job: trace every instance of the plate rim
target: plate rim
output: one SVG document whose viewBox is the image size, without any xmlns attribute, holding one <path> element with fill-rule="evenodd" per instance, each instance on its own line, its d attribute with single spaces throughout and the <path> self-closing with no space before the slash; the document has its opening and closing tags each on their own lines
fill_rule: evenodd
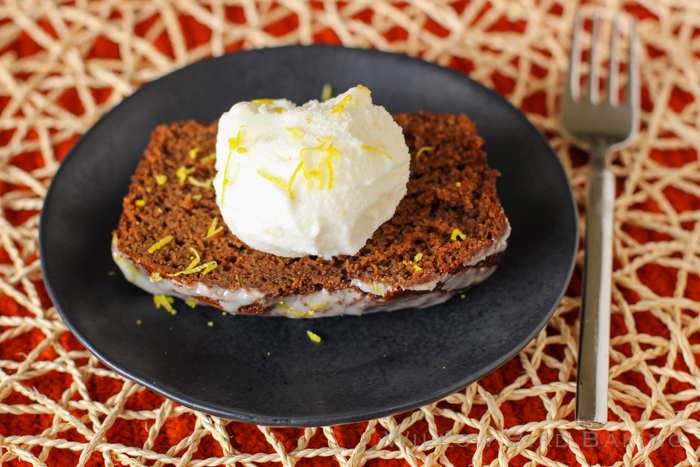
<svg viewBox="0 0 700 467">
<path fill-rule="evenodd" d="M 42 226 L 47 215 L 44 207 L 53 193 L 55 179 L 65 170 L 66 164 L 89 135 L 123 104 L 138 97 L 142 90 L 146 90 L 163 80 L 186 69 L 212 61 L 226 60 L 230 55 L 257 54 L 269 50 L 288 49 L 325 49 L 352 50 L 364 54 L 384 56 L 407 62 L 419 61 L 423 65 L 468 81 L 473 86 L 505 104 L 533 131 L 549 150 L 568 188 L 567 193 L 575 220 L 578 216 L 578 209 L 568 175 L 561 160 L 545 136 L 524 113 L 498 92 L 475 80 L 465 73 L 416 57 L 394 52 L 326 44 L 297 44 L 237 51 L 224 54 L 218 57 L 207 57 L 172 71 L 144 84 L 105 113 L 75 142 L 61 162 L 53 177 L 46 193 L 39 220 L 38 239 L 42 279 L 53 304 L 67 327 L 83 346 L 109 368 L 127 380 L 134 382 L 170 400 L 188 408 L 212 415 L 250 424 L 280 427 L 312 427 L 350 424 L 393 415 L 412 410 L 438 401 L 461 390 L 495 371 L 523 350 L 549 322 L 565 294 L 574 272 L 580 239 L 578 224 L 574 226 L 573 250 L 570 255 L 566 278 L 554 304 L 528 336 L 511 350 L 476 372 L 461 378 L 459 382 L 442 388 L 424 397 L 382 409 L 337 416 L 314 418 L 277 418 L 222 410 L 214 406 L 190 401 L 170 391 L 160 389 L 156 383 L 131 374 L 114 365 L 85 338 L 67 317 L 46 275 L 45 255 L 47 236 Z"/>
</svg>

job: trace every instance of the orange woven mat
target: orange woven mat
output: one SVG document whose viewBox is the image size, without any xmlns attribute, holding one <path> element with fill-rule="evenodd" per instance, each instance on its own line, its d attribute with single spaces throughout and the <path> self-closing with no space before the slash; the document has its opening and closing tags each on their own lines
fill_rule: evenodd
<svg viewBox="0 0 700 467">
<path fill-rule="evenodd" d="M 485 0 L 388 2 L 379 0 L 320 1 L 186 0 L 63 1 L 5 0 L 0 3 L 0 395 L 0 464 L 15 466 L 119 465 L 192 466 L 240 465 L 443 466 L 698 465 L 700 392 L 700 275 L 700 168 L 697 157 L 700 138 L 700 3 L 680 0 L 591 2 L 586 7 L 588 13 L 598 6 L 607 19 L 619 11 L 637 15 L 642 84 L 642 131 L 633 145 L 613 158 L 619 194 L 615 206 L 615 262 L 610 362 L 609 423 L 599 432 L 580 430 L 573 422 L 582 257 L 566 295 L 551 322 L 526 349 L 493 374 L 442 401 L 405 414 L 347 426 L 300 429 L 272 429 L 223 420 L 178 406 L 114 374 L 83 349 L 60 320 L 43 287 L 37 249 L 38 214 L 51 176 L 72 144 L 102 115 L 141 84 L 194 61 L 242 49 L 284 44 L 320 42 L 375 48 L 413 55 L 458 69 L 504 94 L 546 134 L 565 165 L 581 209 L 588 156 L 559 137 L 557 107 L 577 2 L 566 0 Z"/>
</svg>

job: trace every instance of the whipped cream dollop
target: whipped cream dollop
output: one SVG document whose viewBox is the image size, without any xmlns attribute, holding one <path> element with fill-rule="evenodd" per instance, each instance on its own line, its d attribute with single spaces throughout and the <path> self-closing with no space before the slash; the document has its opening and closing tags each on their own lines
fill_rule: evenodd
<svg viewBox="0 0 700 467">
<path fill-rule="evenodd" d="M 219 119 L 216 152 L 216 176 L 213 183 L 222 217 L 233 234 L 252 248 L 279 256 L 294 257 L 313 255 L 327 257 L 356 254 L 380 225 L 392 217 L 400 201 L 405 195 L 409 175 L 410 157 L 401 128 L 384 108 L 373 104 L 369 90 L 361 85 L 324 102 L 311 101 L 299 107 L 286 99 L 262 99 L 236 104 Z"/>
</svg>

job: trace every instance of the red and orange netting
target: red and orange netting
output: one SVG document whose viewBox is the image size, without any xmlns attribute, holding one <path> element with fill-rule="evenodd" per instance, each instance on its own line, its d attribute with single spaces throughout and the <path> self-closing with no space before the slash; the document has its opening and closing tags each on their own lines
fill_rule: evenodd
<svg viewBox="0 0 700 467">
<path fill-rule="evenodd" d="M 582 251 L 568 291 L 551 322 L 526 349 L 493 374 L 442 401 L 409 413 L 347 426 L 301 429 L 272 429 L 223 420 L 181 407 L 119 377 L 86 352 L 61 322 L 43 287 L 36 243 L 39 211 L 50 179 L 71 145 L 104 113 L 143 83 L 204 57 L 272 45 L 320 42 L 375 48 L 412 55 L 457 69 L 505 95 L 545 133 L 566 167 L 581 209 L 588 157 L 559 136 L 557 107 L 577 2 L 565 0 L 487 0 L 386 2 L 381 0 L 256 2 L 248 0 L 167 1 L 5 1 L 0 4 L 0 427 L 0 464 L 9 466 L 128 465 L 184 466 L 255 465 L 428 466 L 536 465 L 698 465 L 700 390 L 700 276 L 700 168 L 697 155 L 700 142 L 700 3 L 679 0 L 587 3 L 587 13 L 598 7 L 607 19 L 619 11 L 637 15 L 642 79 L 642 131 L 633 145 L 613 158 L 617 187 L 609 405 L 609 424 L 596 434 L 576 428 L 573 419 L 581 279 Z"/>
</svg>

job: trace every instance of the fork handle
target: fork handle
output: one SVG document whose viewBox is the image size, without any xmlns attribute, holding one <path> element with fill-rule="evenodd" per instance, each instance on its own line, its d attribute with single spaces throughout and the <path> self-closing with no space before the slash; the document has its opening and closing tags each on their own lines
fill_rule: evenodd
<svg viewBox="0 0 700 467">
<path fill-rule="evenodd" d="M 593 152 L 587 186 L 585 270 L 581 316 L 581 323 L 578 368 L 576 412 L 576 420 L 579 425 L 587 428 L 596 429 L 602 428 L 607 421 L 607 404 L 609 357 L 613 229 L 613 211 L 615 195 L 615 178 L 607 167 L 606 158 L 609 146 L 600 144 L 593 148 Z"/>
</svg>

